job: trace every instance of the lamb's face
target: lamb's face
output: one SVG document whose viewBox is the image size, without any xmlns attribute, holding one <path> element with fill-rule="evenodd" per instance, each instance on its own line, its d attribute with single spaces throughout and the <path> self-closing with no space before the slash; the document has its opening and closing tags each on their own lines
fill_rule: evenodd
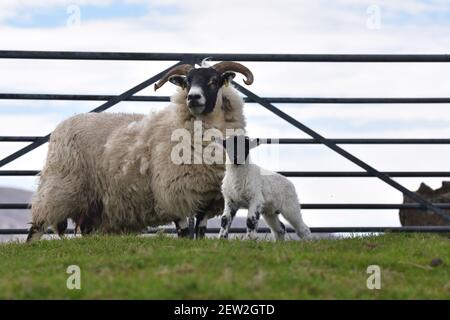
<svg viewBox="0 0 450 320">
<path fill-rule="evenodd" d="M 226 72 L 221 74 L 212 68 L 201 68 L 197 69 L 192 69 L 186 76 L 178 75 L 171 76 L 169 79 L 170 82 L 183 88 L 187 91 L 186 104 L 193 115 L 201 115 L 208 114 L 214 111 L 220 89 L 223 85 L 227 85 L 235 76 L 235 72 Z"/>
</svg>

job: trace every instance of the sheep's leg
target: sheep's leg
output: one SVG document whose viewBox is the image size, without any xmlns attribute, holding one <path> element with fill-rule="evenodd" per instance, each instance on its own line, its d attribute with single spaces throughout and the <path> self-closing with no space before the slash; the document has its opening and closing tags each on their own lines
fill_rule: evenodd
<svg viewBox="0 0 450 320">
<path fill-rule="evenodd" d="M 233 220 L 239 207 L 233 203 L 229 200 L 225 199 L 225 202 L 224 211 L 221 217 L 221 228 L 219 234 L 219 238 L 225 239 L 228 238 L 229 230 L 231 226 Z"/>
<path fill-rule="evenodd" d="M 82 235 L 87 235 L 91 234 L 94 230 L 93 219 L 88 215 L 84 215 L 80 223 L 79 228 Z"/>
<path fill-rule="evenodd" d="M 63 238 L 67 229 L 68 225 L 67 219 L 57 224 L 56 229 L 57 232 L 59 237 L 62 238 Z"/>
<path fill-rule="evenodd" d="M 284 212 L 280 212 L 286 220 L 290 223 L 295 230 L 298 236 L 302 239 L 306 239 L 310 237 L 311 233 L 309 228 L 304 222 L 302 218 L 302 216 L 300 212 L 300 206 L 296 206 L 286 210 L 285 208 Z"/>
<path fill-rule="evenodd" d="M 197 239 L 201 239 L 205 237 L 206 232 L 207 224 L 208 219 L 205 212 L 204 211 L 200 211 L 202 212 L 197 213 L 196 218 L 195 231 L 195 235 Z"/>
<path fill-rule="evenodd" d="M 195 237 L 195 218 L 193 217 L 189 217 L 188 220 L 189 235 L 189 239 L 194 239 Z"/>
<path fill-rule="evenodd" d="M 263 207 L 261 203 L 254 202 L 256 203 L 251 203 L 248 210 L 247 221 L 246 220 L 247 228 L 247 239 L 256 239 L 258 222 L 260 218 Z"/>
<path fill-rule="evenodd" d="M 104 210 L 104 206 L 102 200 L 97 200 L 91 202 L 87 210 L 86 214 L 80 214 L 78 221 L 79 229 L 82 235 L 88 235 L 96 231 L 100 228 L 102 221 L 102 217 Z"/>
<path fill-rule="evenodd" d="M 279 220 L 278 215 L 274 214 L 263 214 L 263 217 L 269 227 L 270 228 L 275 240 L 279 241 L 280 240 L 285 240 L 286 228 L 284 224 Z"/>
<path fill-rule="evenodd" d="M 86 202 L 80 195 L 80 191 L 84 188 L 74 183 L 70 176 L 62 178 L 58 176 L 44 174 L 41 178 L 41 183 L 35 196 L 33 197 L 31 210 L 32 222 L 27 241 L 30 242 L 39 239 L 44 233 L 49 226 L 57 233 L 62 236 L 66 229 L 67 219 L 75 216 L 74 212 L 86 212 Z"/>
<path fill-rule="evenodd" d="M 196 238 L 200 239 L 205 237 L 206 232 L 207 228 L 207 222 L 209 217 L 215 216 L 222 211 L 222 208 L 224 201 L 221 194 L 218 197 L 212 200 L 205 206 L 200 207 L 196 213 L 196 219 L 195 232 Z"/>
<path fill-rule="evenodd" d="M 187 219 L 180 219 L 174 221 L 175 224 L 178 237 L 183 238 L 188 238 L 190 233 L 189 228 L 189 220 Z"/>
</svg>

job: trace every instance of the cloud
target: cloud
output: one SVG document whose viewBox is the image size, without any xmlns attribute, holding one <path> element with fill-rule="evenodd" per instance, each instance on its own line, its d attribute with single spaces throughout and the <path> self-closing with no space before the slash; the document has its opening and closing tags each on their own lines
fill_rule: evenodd
<svg viewBox="0 0 450 320">
<path fill-rule="evenodd" d="M 72 5 L 76 5 L 80 6 L 85 5 L 97 5 L 104 6 L 112 4 L 114 0 L 4 0 L 0 2 L 0 22 L 11 19 L 31 19 L 33 14 L 40 11 L 48 10 L 52 8 L 66 8 Z"/>
</svg>

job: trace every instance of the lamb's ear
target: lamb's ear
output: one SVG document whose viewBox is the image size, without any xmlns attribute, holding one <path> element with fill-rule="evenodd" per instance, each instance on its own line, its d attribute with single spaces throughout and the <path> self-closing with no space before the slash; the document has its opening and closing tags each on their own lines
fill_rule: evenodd
<svg viewBox="0 0 450 320">
<path fill-rule="evenodd" d="M 186 86 L 186 77 L 181 75 L 171 75 L 173 76 L 169 77 L 168 81 L 182 88 L 185 88 Z"/>
<path fill-rule="evenodd" d="M 235 77 L 236 75 L 237 74 L 231 71 L 225 71 L 221 76 L 221 86 L 226 85 L 224 86 L 228 86 Z"/>
<path fill-rule="evenodd" d="M 249 147 L 250 145 L 250 149 L 254 148 L 260 145 L 262 141 L 258 138 L 254 139 L 251 139 L 250 142 Z"/>
</svg>

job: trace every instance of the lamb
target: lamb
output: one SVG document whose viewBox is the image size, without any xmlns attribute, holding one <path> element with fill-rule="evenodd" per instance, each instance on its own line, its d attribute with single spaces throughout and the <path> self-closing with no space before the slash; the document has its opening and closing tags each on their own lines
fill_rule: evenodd
<svg viewBox="0 0 450 320">
<path fill-rule="evenodd" d="M 153 114 L 147 115 L 100 113 L 76 115 L 62 122 L 51 135 L 46 163 L 43 169 L 38 189 L 32 201 L 32 222 L 27 241 L 39 240 L 49 226 L 62 236 L 67 228 L 67 220 L 72 218 L 84 235 L 95 231 L 101 233 L 130 233 L 141 232 L 145 227 L 162 225 L 175 220 L 179 236 L 188 235 L 187 217 L 197 216 L 196 234 L 203 238 L 208 217 L 220 214 L 224 208 L 220 188 L 225 168 L 223 164 L 206 164 L 174 163 L 172 150 L 178 145 L 173 136 L 178 129 L 187 132 L 189 148 L 199 122 L 201 129 L 213 128 L 223 134 L 228 129 L 244 129 L 246 124 L 243 112 L 243 101 L 234 88 L 228 85 L 238 71 L 247 78 L 243 81 L 249 86 L 253 81 L 253 75 L 249 69 L 237 62 L 221 62 L 209 67 L 196 68 L 188 64 L 179 65 L 170 70 L 155 86 L 155 91 L 169 81 L 179 87 L 166 108 Z"/>
<path fill-rule="evenodd" d="M 238 209 L 242 207 L 248 209 L 247 224 L 247 238 L 252 239 L 256 237 L 256 230 L 261 213 L 270 228 L 275 240 L 284 240 L 286 231 L 284 224 L 278 218 L 279 213 L 292 225 L 300 239 L 310 238 L 311 233 L 308 227 L 303 221 L 300 210 L 300 206 L 294 185 L 285 177 L 277 173 L 265 170 L 250 161 L 249 153 L 250 149 L 256 147 L 259 143 L 259 139 L 251 140 L 246 136 L 238 136 L 234 135 L 222 142 L 230 160 L 226 166 L 226 170 L 222 185 L 222 191 L 225 202 L 225 206 L 221 221 L 220 238 L 227 238 L 232 221 Z"/>
</svg>

